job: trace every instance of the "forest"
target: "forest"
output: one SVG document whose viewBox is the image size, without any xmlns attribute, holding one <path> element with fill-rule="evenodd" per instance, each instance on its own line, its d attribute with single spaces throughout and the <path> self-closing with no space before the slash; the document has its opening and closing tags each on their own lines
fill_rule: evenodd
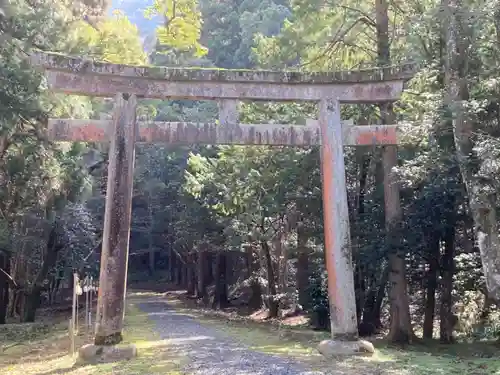
<svg viewBox="0 0 500 375">
<path fill-rule="evenodd" d="M 98 278 L 107 173 L 107 144 L 51 142 L 46 136 L 47 118 L 110 119 L 113 111 L 110 100 L 50 93 L 42 75 L 28 63 L 30 50 L 45 50 L 107 62 L 137 65 L 315 71 L 359 70 L 414 62 L 420 69 L 406 85 L 402 98 L 393 105 L 342 105 L 342 117 L 359 125 L 405 123 L 403 142 L 397 147 L 370 147 L 344 148 L 359 335 L 385 334 L 389 342 L 407 344 L 423 338 L 449 343 L 464 339 L 497 339 L 499 318 L 496 305 L 500 298 L 500 245 L 497 214 L 500 183 L 500 1 L 364 0 L 155 0 L 143 10 L 146 19 L 161 18 L 153 36 L 144 37 L 123 11 L 110 11 L 110 0 L 14 0 L 0 5 L 0 322 L 34 322 L 39 308 L 61 302 L 70 297 L 73 271 Z M 269 319 L 297 313 L 307 315 L 314 329 L 329 329 L 319 148 L 216 146 L 177 147 L 158 144 L 137 144 L 136 153 L 128 281 L 162 280 L 185 289 L 187 294 L 216 309 L 243 305 L 255 310 L 266 308 Z M 142 120 L 208 122 L 217 118 L 217 102 L 203 101 L 140 99 L 138 117 Z M 239 106 L 241 123 L 303 124 L 318 113 L 315 104 L 244 102 Z M 397 179 L 397 188 L 388 188 L 392 178 Z"/>
</svg>

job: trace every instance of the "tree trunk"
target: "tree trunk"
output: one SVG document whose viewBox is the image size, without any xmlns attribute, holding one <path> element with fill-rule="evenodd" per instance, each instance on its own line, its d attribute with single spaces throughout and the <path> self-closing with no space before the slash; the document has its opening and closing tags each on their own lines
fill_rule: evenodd
<svg viewBox="0 0 500 375">
<path fill-rule="evenodd" d="M 384 177 L 384 192 L 386 224 L 386 241 L 389 254 L 388 258 L 390 270 L 389 269 L 390 299 L 390 328 L 388 336 L 388 340 L 393 343 L 404 344 L 411 343 L 415 337 L 412 326 L 409 305 L 409 300 L 407 287 L 405 253 L 401 243 L 402 235 L 400 230 L 402 214 L 400 203 L 399 187 L 392 174 L 392 169 L 397 163 L 397 149 L 393 146 L 389 146 L 384 149 L 383 155 Z M 392 103 L 382 106 L 385 110 L 385 123 L 392 123 L 386 120 L 393 117 Z"/>
<path fill-rule="evenodd" d="M 183 272 L 184 266 L 182 261 L 176 253 L 177 257 L 177 260 L 176 265 L 177 263 L 176 272 L 176 285 L 181 286 L 183 285 Z"/>
<path fill-rule="evenodd" d="M 388 337 L 389 341 L 396 343 L 410 343 L 414 337 L 409 308 L 409 301 L 407 289 L 405 255 L 401 247 L 401 233 L 399 229 L 401 225 L 402 215 L 400 200 L 399 187 L 392 174 L 392 170 L 397 164 L 397 146 L 386 146 L 383 150 L 384 188 L 386 227 L 390 254 L 389 259 L 390 270 L 389 274 L 390 286 L 390 307 L 391 324 Z M 377 54 L 379 66 L 387 66 L 391 64 L 389 34 L 388 0 L 376 0 L 376 9 Z M 395 117 L 392 103 L 383 103 L 380 107 L 382 121 L 386 124 L 394 123 Z"/>
<path fill-rule="evenodd" d="M 41 286 L 34 286 L 29 294 L 25 296 L 24 313 L 22 319 L 23 322 L 34 322 L 36 317 L 36 311 L 40 305 L 41 293 Z"/>
<path fill-rule="evenodd" d="M 56 302 L 57 297 L 61 283 L 61 280 L 63 276 L 63 272 L 62 271 L 57 274 L 57 278 L 56 278 L 54 287 L 50 296 L 50 303 L 53 304 Z"/>
<path fill-rule="evenodd" d="M 476 252 L 478 250 L 475 246 L 474 229 L 474 225 L 472 217 L 469 215 L 465 215 L 462 228 L 463 230 L 462 242 L 463 252 L 469 254 Z"/>
<path fill-rule="evenodd" d="M 435 296 L 438 280 L 439 265 L 440 247 L 439 236 L 435 234 L 429 236 L 429 270 L 426 276 L 427 285 L 426 288 L 425 309 L 423 327 L 423 338 L 428 339 L 432 339 L 433 337 L 434 324 L 436 295 Z"/>
<path fill-rule="evenodd" d="M 366 302 L 363 309 L 362 320 L 359 327 L 359 332 L 361 336 L 367 336 L 372 335 L 382 328 L 381 317 L 381 313 L 382 303 L 385 296 L 385 291 L 389 275 L 389 268 L 385 267 L 378 283 L 373 283 L 372 287 L 367 295 Z"/>
<path fill-rule="evenodd" d="M 187 269 L 187 294 L 191 296 L 195 295 L 196 287 L 196 253 L 192 252 L 189 256 L 188 258 Z"/>
<path fill-rule="evenodd" d="M 8 317 L 14 318 L 15 317 L 17 309 L 20 292 L 19 290 L 11 289 L 10 288 L 10 293 L 12 296 L 10 302 L 9 300 Z"/>
<path fill-rule="evenodd" d="M 227 272 L 227 256 L 224 251 L 220 251 L 216 254 L 215 271 L 216 269 L 215 286 L 215 293 L 212 307 L 221 309 L 226 307 L 229 305 L 228 298 Z"/>
<path fill-rule="evenodd" d="M 188 281 L 188 267 L 187 263 L 182 263 L 181 272 L 181 283 L 182 287 L 186 287 L 187 289 Z"/>
<path fill-rule="evenodd" d="M 353 261 L 354 267 L 354 283 L 355 287 L 356 309 L 356 313 L 358 325 L 362 320 L 362 314 L 365 305 L 370 297 L 370 292 L 376 293 L 372 289 L 368 289 L 370 290 L 367 297 L 366 295 L 367 283 L 366 283 L 362 265 L 361 266 L 360 262 L 355 256 Z"/>
<path fill-rule="evenodd" d="M 205 285 L 208 286 L 212 284 L 215 280 L 214 276 L 215 272 L 214 266 L 216 257 L 215 253 L 212 251 L 208 251 L 206 254 L 206 259 L 205 268 L 206 266 L 205 275 Z"/>
<path fill-rule="evenodd" d="M 174 283 L 175 279 L 176 261 L 177 261 L 176 255 L 173 249 L 171 248 L 169 252 L 169 281 L 172 283 Z"/>
<path fill-rule="evenodd" d="M 155 251 L 151 248 L 150 247 L 149 254 L 149 271 L 151 275 L 153 275 L 155 271 Z"/>
<path fill-rule="evenodd" d="M 4 272 L 0 271 L 0 324 L 5 324 L 6 322 L 7 313 L 9 302 L 9 291 L 10 285 L 9 280 L 7 275 L 10 274 L 10 254 L 7 252 L 0 252 L 0 267 Z"/>
<path fill-rule="evenodd" d="M 48 295 L 48 305 L 51 306 L 52 304 L 52 296 L 54 293 L 54 291 L 56 283 L 56 276 L 58 275 L 52 275 L 50 278 L 50 280 L 48 286 L 48 291 L 47 289 Z"/>
<path fill-rule="evenodd" d="M 365 296 L 367 288 L 365 269 L 359 255 L 359 231 L 355 231 L 353 238 L 353 262 L 355 266 L 354 277 L 355 285 L 356 307 L 357 321 L 360 322 L 360 326 L 363 324 L 362 319 L 365 302 L 369 299 L 374 303 L 375 285 L 375 278 L 372 274 L 370 278 L 372 283 L 370 289 L 372 296 Z M 356 150 L 357 162 L 359 166 L 359 181 L 357 195 L 356 206 L 354 210 L 355 215 L 352 221 L 356 229 L 361 224 L 365 210 L 365 199 L 368 176 L 369 168 L 371 163 L 371 159 L 370 155 L 366 155 L 366 150 L 361 149 Z M 367 119 L 362 118 L 359 125 L 368 125 Z"/>
<path fill-rule="evenodd" d="M 453 285 L 454 265 L 455 239 L 455 229 L 453 223 L 448 223 L 444 235 L 444 253 L 442 259 L 442 275 L 441 296 L 440 319 L 440 341 L 444 343 L 453 343 L 453 331 L 456 321 L 455 317 L 452 312 L 453 301 L 452 298 Z"/>
<path fill-rule="evenodd" d="M 266 264 L 267 275 L 268 283 L 268 295 L 267 300 L 269 311 L 269 317 L 274 318 L 278 317 L 279 311 L 279 302 L 277 299 L 277 294 L 275 274 L 269 245 L 266 240 L 261 240 L 261 247 L 264 253 Z"/>
<path fill-rule="evenodd" d="M 259 280 L 259 275 L 260 265 L 259 256 L 255 253 L 254 246 L 250 245 L 246 248 L 247 255 L 248 273 L 248 277 L 250 280 L 251 295 L 250 299 L 248 303 L 248 308 L 257 310 L 261 308 L 263 303 L 262 298 L 262 289 Z"/>
<path fill-rule="evenodd" d="M 26 249 L 26 241 L 23 241 L 21 245 L 16 251 L 11 261 L 10 270 L 11 268 L 11 275 L 14 280 L 26 280 L 27 258 L 25 255 Z M 19 310 L 20 301 L 25 299 L 23 297 L 23 292 L 20 290 L 11 286 L 10 291 L 11 298 L 10 298 L 8 310 L 8 317 L 13 318 L 17 314 L 22 318 L 22 314 L 19 313 L 20 309 Z M 19 228 L 21 224 L 21 220 L 19 218 L 15 226 L 16 226 L 21 233 L 22 233 Z M 14 240 L 11 241 L 14 243 Z"/>
<path fill-rule="evenodd" d="M 303 223 L 299 221 L 297 228 L 297 245 L 298 249 L 297 270 L 296 279 L 298 294 L 298 301 L 304 310 L 307 310 L 309 306 L 310 295 L 309 286 L 309 263 L 308 259 L 309 255 L 309 250 L 307 246 L 308 237 Z"/>
<path fill-rule="evenodd" d="M 400 254 L 393 254 L 389 256 L 389 260 L 391 267 L 389 278 L 391 286 L 390 293 L 390 319 L 391 323 L 388 338 L 389 342 L 400 344 L 407 344 L 412 342 L 414 338 L 413 328 L 411 324 L 411 319 L 410 315 L 407 288 L 405 277 L 405 261 Z"/>
<path fill-rule="evenodd" d="M 370 336 L 374 334 L 376 330 L 375 324 L 373 322 L 374 311 L 376 303 L 377 290 L 376 285 L 372 284 L 370 290 L 366 293 L 366 297 L 363 306 L 363 310 L 361 311 L 360 307 L 357 306 L 358 322 L 359 320 L 358 328 L 358 332 L 361 337 Z"/>
<path fill-rule="evenodd" d="M 197 260 L 197 279 L 196 298 L 202 299 L 206 297 L 207 277 L 206 273 L 207 267 L 207 253 L 205 250 L 201 250 L 198 255 Z"/>
<path fill-rule="evenodd" d="M 252 263 L 254 262 L 253 255 L 253 246 L 249 244 L 245 244 L 247 245 L 244 245 L 245 255 L 244 260 L 246 275 L 245 279 L 249 279 L 251 278 L 253 274 Z"/>
<path fill-rule="evenodd" d="M 483 327 L 487 324 L 488 319 L 489 315 L 491 312 L 491 308 L 494 307 L 494 301 L 490 298 L 488 298 L 485 294 L 485 299 L 483 307 L 481 312 L 480 319 L 480 326 Z"/>
<path fill-rule="evenodd" d="M 283 232 L 281 228 L 276 232 L 274 240 L 273 241 L 275 253 L 277 261 L 277 267 L 276 267 L 278 283 L 278 289 L 281 293 L 285 293 L 286 283 L 286 278 L 285 280 L 286 272 L 286 256 L 285 251 L 283 244 Z"/>
<path fill-rule="evenodd" d="M 150 275 L 153 275 L 155 271 L 155 250 L 153 246 L 153 240 L 154 220 L 152 196 L 151 190 L 147 192 L 148 200 L 147 204 L 148 206 L 149 226 L 148 241 L 149 269 Z"/>
<path fill-rule="evenodd" d="M 59 252 L 62 248 L 57 245 L 57 240 L 56 227 L 54 226 L 50 232 L 44 257 L 42 262 L 42 266 L 36 277 L 30 292 L 26 295 L 25 299 L 24 312 L 22 318 L 22 322 L 35 322 L 36 312 L 40 304 L 41 293 L 44 287 L 44 283 L 50 270 L 55 266 Z"/>
<path fill-rule="evenodd" d="M 19 291 L 16 295 L 15 306 L 15 310 L 17 314 L 20 318 L 22 320 L 25 314 L 24 311 L 25 311 L 26 299 L 26 293 L 22 291 Z"/>
<path fill-rule="evenodd" d="M 446 100 L 451 113 L 456 152 L 462 178 L 466 188 L 468 199 L 474 222 L 474 230 L 480 252 L 487 289 L 491 298 L 500 301 L 500 240 L 498 234 L 498 224 L 496 216 L 496 190 L 492 181 L 485 177 L 480 177 L 476 175 L 478 161 L 474 149 L 474 124 L 467 114 L 463 103 L 469 99 L 468 80 L 468 53 L 470 37 L 465 35 L 464 24 L 468 20 L 462 20 L 463 9 L 460 0 L 443 0 L 444 9 L 446 17 L 442 17 L 446 43 L 445 82 L 447 94 Z"/>
<path fill-rule="evenodd" d="M 382 328 L 381 315 L 382 306 L 386 293 L 386 289 L 389 278 L 389 271 L 390 273 L 389 267 L 386 267 L 384 271 L 383 276 L 378 288 L 377 294 L 373 311 L 373 321 L 372 319 L 374 325 L 377 330 Z"/>
<path fill-rule="evenodd" d="M 175 284 L 177 283 L 178 276 L 179 260 L 177 256 L 173 251 L 172 254 L 172 264 L 171 262 L 172 268 L 172 283 Z"/>
</svg>

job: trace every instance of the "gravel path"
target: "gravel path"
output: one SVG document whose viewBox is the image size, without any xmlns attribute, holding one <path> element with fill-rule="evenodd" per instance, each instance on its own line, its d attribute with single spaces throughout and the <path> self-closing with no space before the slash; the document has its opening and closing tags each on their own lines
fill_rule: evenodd
<svg viewBox="0 0 500 375">
<path fill-rule="evenodd" d="M 191 317 L 176 311 L 163 302 L 157 300 L 138 304 L 140 309 L 148 314 L 151 320 L 155 322 L 158 332 L 162 339 L 168 339 L 171 349 L 187 359 L 182 371 L 186 375 L 325 375 L 328 373 L 307 370 L 300 364 L 293 360 L 262 353 L 256 352 L 239 344 L 223 333 L 200 323 Z"/>
</svg>

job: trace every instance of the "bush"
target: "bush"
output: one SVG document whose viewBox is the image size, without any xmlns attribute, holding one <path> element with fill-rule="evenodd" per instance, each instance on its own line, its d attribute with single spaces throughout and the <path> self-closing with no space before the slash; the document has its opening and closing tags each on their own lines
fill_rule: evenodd
<svg viewBox="0 0 500 375">
<path fill-rule="evenodd" d="M 319 330 L 330 330 L 329 307 L 327 284 L 327 275 L 326 271 L 321 271 L 323 272 L 316 271 L 309 277 L 309 287 L 308 291 L 310 296 L 310 305 L 307 311 L 310 318 L 310 321 L 313 328 Z"/>
</svg>

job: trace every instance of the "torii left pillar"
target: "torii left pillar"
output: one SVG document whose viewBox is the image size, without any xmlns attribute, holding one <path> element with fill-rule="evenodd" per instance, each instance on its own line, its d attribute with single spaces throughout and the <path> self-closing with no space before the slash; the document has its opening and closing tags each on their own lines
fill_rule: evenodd
<svg viewBox="0 0 500 375">
<path fill-rule="evenodd" d="M 135 140 L 137 132 L 136 112 L 137 100 L 135 95 L 120 93 L 115 96 L 112 131 L 109 154 L 108 174 L 102 248 L 97 311 L 94 345 L 114 345 L 122 341 L 122 332 L 125 308 L 126 281 L 127 277 L 131 212 L 135 153 Z"/>
</svg>

